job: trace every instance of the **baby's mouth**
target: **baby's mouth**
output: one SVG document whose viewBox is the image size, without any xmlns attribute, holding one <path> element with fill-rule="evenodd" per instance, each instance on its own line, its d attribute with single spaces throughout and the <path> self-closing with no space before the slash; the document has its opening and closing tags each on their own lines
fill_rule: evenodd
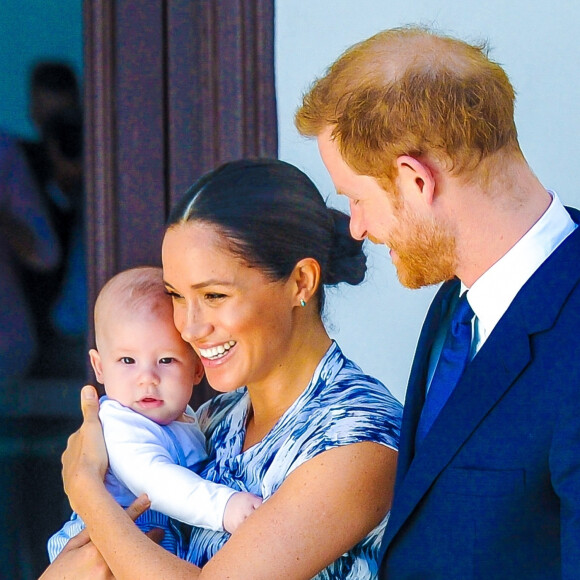
<svg viewBox="0 0 580 580">
<path fill-rule="evenodd" d="M 152 397 L 143 397 L 139 402 L 140 405 L 144 407 L 158 407 L 162 405 L 163 401 L 159 399 Z"/>
</svg>

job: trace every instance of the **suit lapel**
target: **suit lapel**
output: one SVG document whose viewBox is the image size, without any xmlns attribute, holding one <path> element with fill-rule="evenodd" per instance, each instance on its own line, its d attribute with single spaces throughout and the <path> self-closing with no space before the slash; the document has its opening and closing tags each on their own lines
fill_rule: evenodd
<svg viewBox="0 0 580 580">
<path fill-rule="evenodd" d="M 436 294 L 427 314 L 419 339 L 411 371 L 406 397 L 401 432 L 401 443 L 399 451 L 397 474 L 397 482 L 405 477 L 414 455 L 415 433 L 425 398 L 425 388 L 428 366 L 429 354 L 433 345 L 441 320 L 447 311 L 450 301 L 459 292 L 460 281 L 456 279 L 443 285 Z"/>
<path fill-rule="evenodd" d="M 402 524 L 406 520 L 437 477 L 450 462 L 481 421 L 501 398 L 530 360 L 529 339 L 527 333 L 513 331 L 505 334 L 496 334 L 495 344 L 486 344 L 469 365 L 460 381 L 411 462 L 408 470 L 397 491 L 397 505 L 393 506 L 387 533 L 390 538 L 394 536 Z M 502 353 L 509 353 L 509 358 L 505 358 Z M 488 376 L 493 376 L 494 380 L 490 382 Z"/>
<path fill-rule="evenodd" d="M 542 264 L 520 291 L 482 348 L 468 366 L 462 378 L 421 445 L 417 455 L 413 457 L 414 435 L 423 401 L 428 352 L 433 340 L 435 324 L 427 324 L 429 331 L 420 335 L 425 344 L 416 354 L 422 358 L 414 363 L 406 404 L 402 446 L 402 464 L 397 476 L 395 499 L 383 543 L 384 551 L 438 476 L 445 468 L 482 421 L 514 383 L 521 372 L 531 362 L 530 335 L 551 328 L 569 294 L 579 282 L 580 272 L 577 262 L 580 251 L 580 227 Z M 451 285 L 447 297 L 457 291 Z M 576 222 L 579 214 L 573 213 Z M 444 310 L 439 309 L 439 317 Z"/>
</svg>

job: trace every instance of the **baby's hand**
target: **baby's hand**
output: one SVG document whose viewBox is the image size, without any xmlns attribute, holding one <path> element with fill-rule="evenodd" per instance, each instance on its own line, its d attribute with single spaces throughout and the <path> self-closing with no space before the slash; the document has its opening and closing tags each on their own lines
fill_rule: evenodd
<svg viewBox="0 0 580 580">
<path fill-rule="evenodd" d="M 228 533 L 233 533 L 246 518 L 263 503 L 261 498 L 253 494 L 245 492 L 237 492 L 231 496 L 226 505 L 223 520 L 223 527 Z"/>
</svg>

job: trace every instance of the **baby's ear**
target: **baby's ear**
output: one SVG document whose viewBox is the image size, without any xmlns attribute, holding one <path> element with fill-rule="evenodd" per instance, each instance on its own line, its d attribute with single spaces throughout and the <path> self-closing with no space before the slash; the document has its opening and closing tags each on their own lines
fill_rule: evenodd
<svg viewBox="0 0 580 580">
<path fill-rule="evenodd" d="M 97 380 L 100 384 L 104 384 L 104 380 L 102 368 L 102 364 L 100 355 L 96 349 L 90 349 L 89 354 L 90 362 L 95 374 Z"/>
<path fill-rule="evenodd" d="M 194 380 L 193 384 L 198 385 L 201 381 L 205 373 L 204 369 L 203 364 L 197 354 L 194 357 L 193 365 L 195 365 L 194 372 Z"/>
</svg>

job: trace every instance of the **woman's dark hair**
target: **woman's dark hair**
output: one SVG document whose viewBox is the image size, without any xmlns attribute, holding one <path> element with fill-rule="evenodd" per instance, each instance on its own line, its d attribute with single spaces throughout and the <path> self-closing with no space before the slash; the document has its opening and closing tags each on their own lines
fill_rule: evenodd
<svg viewBox="0 0 580 580">
<path fill-rule="evenodd" d="M 200 221 L 216 227 L 227 238 L 229 249 L 251 266 L 259 269 L 272 280 L 284 280 L 288 278 L 297 262 L 306 257 L 314 258 L 320 264 L 322 282 L 318 294 L 318 308 L 322 311 L 324 300 L 323 285 L 335 285 L 343 281 L 355 286 L 363 280 L 366 272 L 366 256 L 363 251 L 362 242 L 351 237 L 349 230 L 349 216 L 341 211 L 328 207 L 314 184 L 302 171 L 287 163 L 274 159 L 237 160 L 225 164 L 201 177 L 186 193 L 170 214 L 168 227 L 190 221 Z"/>
</svg>

